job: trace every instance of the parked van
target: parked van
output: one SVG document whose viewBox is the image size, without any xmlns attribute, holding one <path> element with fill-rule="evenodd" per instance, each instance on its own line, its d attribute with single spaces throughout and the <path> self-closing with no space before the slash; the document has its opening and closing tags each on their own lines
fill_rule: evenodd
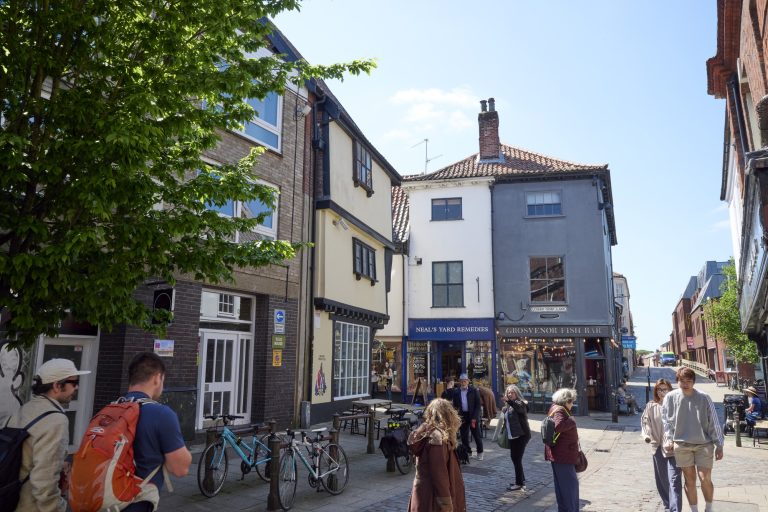
<svg viewBox="0 0 768 512">
<path fill-rule="evenodd" d="M 676 366 L 677 362 L 676 355 L 672 352 L 662 352 L 660 356 L 660 366 Z"/>
</svg>

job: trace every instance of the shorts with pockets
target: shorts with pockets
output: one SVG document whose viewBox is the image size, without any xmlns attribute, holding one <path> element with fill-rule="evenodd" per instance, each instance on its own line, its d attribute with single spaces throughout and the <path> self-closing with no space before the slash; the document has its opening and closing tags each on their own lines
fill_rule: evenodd
<svg viewBox="0 0 768 512">
<path fill-rule="evenodd" d="M 677 467 L 681 468 L 695 466 L 698 468 L 707 468 L 711 469 L 713 467 L 714 451 L 714 446 L 712 443 L 698 444 L 694 444 L 682 442 L 674 442 L 674 456 Z"/>
</svg>

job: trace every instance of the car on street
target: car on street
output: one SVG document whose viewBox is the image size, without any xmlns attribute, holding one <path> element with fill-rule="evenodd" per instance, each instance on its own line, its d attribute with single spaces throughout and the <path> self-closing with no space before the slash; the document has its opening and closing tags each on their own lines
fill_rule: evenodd
<svg viewBox="0 0 768 512">
<path fill-rule="evenodd" d="M 677 362 L 676 355 L 672 352 L 662 352 L 660 356 L 660 366 L 676 366 Z"/>
</svg>

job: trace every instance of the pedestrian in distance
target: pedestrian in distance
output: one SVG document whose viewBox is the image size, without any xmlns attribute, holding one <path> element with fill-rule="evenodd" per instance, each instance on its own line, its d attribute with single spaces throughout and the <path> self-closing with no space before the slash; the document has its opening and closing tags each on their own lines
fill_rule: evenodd
<svg viewBox="0 0 768 512">
<path fill-rule="evenodd" d="M 456 389 L 454 379 L 453 381 L 452 379 L 447 382 L 445 390 L 442 392 L 441 397 L 442 398 L 452 402 L 452 400 L 453 394 Z"/>
<path fill-rule="evenodd" d="M 617 394 L 619 398 L 619 402 L 627 405 L 629 413 L 635 415 L 639 410 L 635 397 L 631 394 L 626 392 L 626 382 L 622 382 L 617 389 Z"/>
<path fill-rule="evenodd" d="M 577 512 L 579 508 L 579 484 L 575 467 L 579 460 L 580 447 L 577 426 L 570 412 L 577 397 L 576 390 L 568 388 L 557 389 L 552 398 L 552 404 L 547 414 L 552 415 L 555 425 L 555 432 L 559 435 L 554 446 L 545 445 L 545 459 L 551 462 L 556 496 L 559 512 Z"/>
<path fill-rule="evenodd" d="M 370 394 L 371 398 L 375 398 L 375 395 L 378 390 L 378 386 L 379 376 L 378 372 L 377 372 L 375 364 L 371 364 L 371 372 L 370 383 L 371 387 Z"/>
<path fill-rule="evenodd" d="M 674 512 L 682 512 L 682 478 L 681 469 L 677 466 L 673 450 L 669 450 L 664 447 L 664 432 L 662 418 L 662 403 L 666 394 L 672 390 L 672 385 L 668 380 L 661 378 L 655 383 L 652 401 L 647 404 L 641 419 L 642 436 L 645 442 L 650 444 L 653 452 L 652 456 L 656 486 L 663 503 L 665 511 Z"/>
<path fill-rule="evenodd" d="M 503 432 L 499 435 L 506 435 L 509 440 L 510 456 L 513 463 L 515 474 L 515 481 L 506 488 L 510 491 L 525 490 L 525 476 L 522 461 L 526 446 L 531 438 L 530 428 L 527 415 L 528 411 L 528 403 L 523 397 L 517 385 L 509 385 L 505 392 L 505 404 L 501 410 L 505 417 L 506 432 Z"/>
<path fill-rule="evenodd" d="M 387 400 L 392 400 L 392 389 L 394 374 L 389 362 L 385 362 L 385 371 L 384 373 L 386 381 L 386 390 Z"/>
<path fill-rule="evenodd" d="M 43 363 L 38 369 L 33 379 L 31 400 L 22 406 L 9 420 L 8 426 L 18 428 L 25 427 L 36 418 L 41 417 L 39 421 L 28 429 L 29 436 L 24 442 L 22 449 L 22 460 L 19 477 L 21 481 L 26 480 L 22 486 L 16 511 L 64 512 L 67 505 L 61 491 L 67 488 L 68 465 L 65 461 L 69 439 L 69 421 L 62 406 L 70 403 L 79 387 L 79 376 L 92 373 L 77 369 L 71 360 L 56 358 Z"/>
<path fill-rule="evenodd" d="M 125 399 L 150 399 L 154 402 L 142 406 L 133 446 L 137 477 L 144 478 L 159 466 L 163 465 L 168 472 L 179 478 L 187 475 L 192 457 L 183 440 L 177 415 L 170 407 L 156 402 L 163 393 L 166 368 L 162 359 L 153 352 L 139 352 L 130 362 L 128 372 L 129 387 Z M 140 501 L 131 504 L 123 510 L 131 512 L 150 512 L 154 510 L 154 503 L 147 501 Z M 151 480 L 160 490 L 164 482 L 163 471 L 158 471 Z"/>
<path fill-rule="evenodd" d="M 716 460 L 722 460 L 724 439 L 721 426 L 712 400 L 710 396 L 694 388 L 696 375 L 690 368 L 682 367 L 677 370 L 676 377 L 679 388 L 668 393 L 664 398 L 662 408 L 662 418 L 664 429 L 664 445 L 665 449 L 674 451 L 677 466 L 681 468 L 685 481 L 685 493 L 692 512 L 698 512 L 698 499 L 696 485 L 697 473 L 705 501 L 705 512 L 711 512 L 714 490 L 711 475 L 713 464 L 713 453 Z"/>
<path fill-rule="evenodd" d="M 457 434 L 461 420 L 453 405 L 447 400 L 438 398 L 431 401 L 426 407 L 422 425 L 410 434 L 408 441 L 409 449 L 416 459 L 416 471 L 407 512 L 466 512 L 466 504 L 464 483 L 455 449 Z"/>
<path fill-rule="evenodd" d="M 462 421 L 460 429 L 461 442 L 465 449 L 467 454 L 473 455 L 469 442 L 469 433 L 471 432 L 475 442 L 477 450 L 476 457 L 479 460 L 483 460 L 483 444 L 480 430 L 481 412 L 481 399 L 478 390 L 470 384 L 467 373 L 462 373 L 459 378 L 460 383 L 460 387 L 454 390 L 452 397 L 454 406 L 458 412 Z"/>
<path fill-rule="evenodd" d="M 756 423 L 762 416 L 763 404 L 758 396 L 757 391 L 754 387 L 751 386 L 744 389 L 743 393 L 749 397 L 749 407 L 745 409 L 745 421 L 748 428 L 749 436 L 753 435 L 753 431 Z"/>
</svg>

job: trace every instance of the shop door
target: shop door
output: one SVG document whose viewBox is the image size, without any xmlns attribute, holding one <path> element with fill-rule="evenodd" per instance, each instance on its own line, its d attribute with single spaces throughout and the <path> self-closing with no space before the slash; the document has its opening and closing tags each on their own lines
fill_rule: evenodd
<svg viewBox="0 0 768 512">
<path fill-rule="evenodd" d="M 437 369 L 437 380 L 446 383 L 450 380 L 458 381 L 459 375 L 464 372 L 462 356 L 464 349 L 464 343 L 446 343 L 437 343 L 439 367 Z"/>
<path fill-rule="evenodd" d="M 76 451 L 92 415 L 95 384 L 95 374 L 97 362 L 98 348 L 97 338 L 55 338 L 43 337 L 37 355 L 35 369 L 47 361 L 56 358 L 62 358 L 71 360 L 79 370 L 91 370 L 90 374 L 79 376 L 80 385 L 69 404 L 62 405 L 69 420 L 69 436 L 68 451 L 72 452 Z"/>
<path fill-rule="evenodd" d="M 252 381 L 252 368 L 253 348 L 251 335 L 245 334 L 206 331 L 201 333 L 201 373 L 202 377 L 201 396 L 199 400 L 198 428 L 202 428 L 208 422 L 204 416 L 228 414 L 242 416 L 242 419 L 235 420 L 235 424 L 250 424 L 250 392 Z"/>
</svg>

